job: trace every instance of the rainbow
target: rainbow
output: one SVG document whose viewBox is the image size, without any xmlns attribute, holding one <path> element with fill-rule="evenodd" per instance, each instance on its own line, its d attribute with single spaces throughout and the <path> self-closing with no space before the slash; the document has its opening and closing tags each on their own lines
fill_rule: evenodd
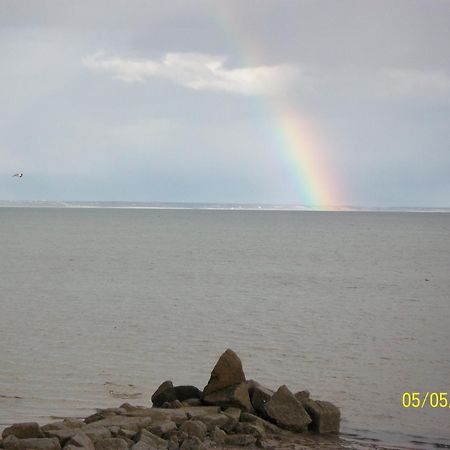
<svg viewBox="0 0 450 450">
<path fill-rule="evenodd" d="M 277 156 L 281 159 L 289 174 L 294 189 L 300 202 L 305 206 L 318 209 L 337 209 L 342 202 L 342 194 L 340 188 L 340 183 L 330 167 L 330 161 L 327 156 L 326 147 L 319 137 L 321 134 L 312 120 L 303 118 L 297 111 L 285 104 L 280 105 L 275 103 L 272 99 L 264 98 L 269 114 L 269 126 L 271 130 L 273 147 Z"/>
<path fill-rule="evenodd" d="M 320 137 L 322 134 L 318 126 L 311 118 L 307 118 L 295 108 L 289 105 L 287 99 L 281 100 L 274 97 L 260 95 L 258 101 L 267 116 L 269 123 L 267 129 L 263 130 L 270 141 L 276 158 L 281 161 L 286 171 L 289 175 L 290 185 L 294 191 L 298 203 L 311 209 L 326 210 L 345 210 L 343 203 L 344 196 L 341 190 L 342 183 L 334 172 L 327 147 Z M 250 56 L 257 53 L 250 48 L 250 42 L 237 27 L 235 19 L 225 7 L 226 2 L 217 2 L 216 19 L 219 26 L 232 44 L 236 54 L 244 65 L 249 65 Z"/>
</svg>

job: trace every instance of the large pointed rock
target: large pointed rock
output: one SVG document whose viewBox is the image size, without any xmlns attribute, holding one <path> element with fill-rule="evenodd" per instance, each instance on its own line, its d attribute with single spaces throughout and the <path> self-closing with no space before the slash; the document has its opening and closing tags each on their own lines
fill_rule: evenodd
<svg viewBox="0 0 450 450">
<path fill-rule="evenodd" d="M 269 419 L 273 421 L 282 428 L 293 431 L 300 432 L 306 431 L 308 426 L 311 422 L 311 419 L 303 406 L 289 390 L 286 386 L 282 385 L 264 406 L 265 413 Z"/>
<path fill-rule="evenodd" d="M 245 382 L 245 376 L 243 370 L 241 361 L 235 352 L 228 348 L 220 357 L 212 371 L 210 379 L 203 391 L 204 396 L 226 388 L 235 385 Z"/>
</svg>

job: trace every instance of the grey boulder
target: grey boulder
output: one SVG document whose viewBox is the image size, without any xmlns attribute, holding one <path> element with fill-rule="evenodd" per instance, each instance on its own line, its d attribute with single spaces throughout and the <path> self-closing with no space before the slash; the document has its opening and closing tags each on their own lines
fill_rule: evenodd
<svg viewBox="0 0 450 450">
<path fill-rule="evenodd" d="M 338 433 L 340 426 L 340 409 L 328 401 L 316 401 L 309 399 L 302 403 L 312 420 L 312 422 L 309 427 L 311 430 L 321 434 L 330 433 Z"/>
<path fill-rule="evenodd" d="M 268 418 L 282 428 L 297 432 L 302 432 L 307 430 L 308 426 L 311 422 L 311 419 L 303 406 L 289 390 L 286 386 L 282 385 L 264 406 L 264 411 Z"/>
<path fill-rule="evenodd" d="M 34 422 L 28 422 L 24 423 L 20 423 L 14 424 L 8 427 L 3 430 L 2 434 L 3 440 L 9 436 L 14 436 L 19 439 L 34 438 L 43 438 L 44 435 L 38 423 Z"/>
</svg>

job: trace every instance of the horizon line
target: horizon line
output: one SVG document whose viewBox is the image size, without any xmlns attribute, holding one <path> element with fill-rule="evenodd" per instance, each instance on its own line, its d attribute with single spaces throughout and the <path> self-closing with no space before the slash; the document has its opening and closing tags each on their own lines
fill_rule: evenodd
<svg viewBox="0 0 450 450">
<path fill-rule="evenodd" d="M 150 202 L 146 201 L 89 200 L 0 200 L 0 208 L 10 207 L 23 208 L 49 208 L 110 209 L 163 209 L 171 210 L 175 209 L 182 210 L 246 210 L 283 211 L 318 212 L 450 212 L 450 206 L 445 207 L 419 206 L 372 206 L 350 205 L 324 205 L 310 206 L 293 203 L 244 202 L 219 202 L 155 201 Z"/>
</svg>

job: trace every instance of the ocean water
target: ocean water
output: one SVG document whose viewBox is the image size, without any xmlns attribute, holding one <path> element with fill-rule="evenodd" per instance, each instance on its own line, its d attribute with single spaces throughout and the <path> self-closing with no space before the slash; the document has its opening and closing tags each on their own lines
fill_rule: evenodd
<svg viewBox="0 0 450 450">
<path fill-rule="evenodd" d="M 203 387 L 219 354 L 230 346 L 240 355 L 247 376 L 273 388 L 285 383 L 294 391 L 308 389 L 312 397 L 332 401 L 342 408 L 342 431 L 359 437 L 422 446 L 450 445 L 450 408 L 403 409 L 402 392 L 450 392 L 450 214 L 438 213 L 158 210 L 47 208 L 0 208 L 0 428 L 13 422 L 35 420 L 44 423 L 52 417 L 89 415 L 96 407 L 117 406 L 125 401 L 150 405 L 150 395 L 163 380 Z"/>
</svg>

